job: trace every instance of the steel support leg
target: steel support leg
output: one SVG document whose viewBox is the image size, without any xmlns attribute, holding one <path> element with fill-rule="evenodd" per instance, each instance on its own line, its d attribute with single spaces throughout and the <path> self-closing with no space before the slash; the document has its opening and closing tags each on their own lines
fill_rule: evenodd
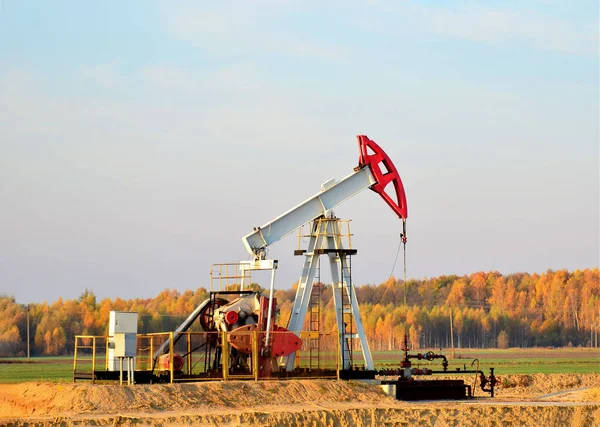
<svg viewBox="0 0 600 427">
<path fill-rule="evenodd" d="M 334 300 L 338 330 L 340 350 L 340 354 L 344 363 L 343 369 L 349 369 L 350 359 L 343 356 L 350 351 L 346 338 L 355 336 L 345 333 L 344 316 L 344 309 L 342 301 L 344 291 L 349 298 L 351 314 L 356 330 L 356 337 L 360 340 L 363 357 L 366 369 L 373 370 L 374 366 L 370 350 L 364 329 L 358 305 L 355 288 L 350 277 L 345 274 L 340 279 L 340 271 L 349 272 L 347 257 L 334 254 L 330 254 L 329 258 L 332 276 Z M 340 247 L 335 249 L 341 249 Z"/>
<path fill-rule="evenodd" d="M 302 275 L 299 281 L 292 311 L 288 325 L 288 330 L 298 335 L 300 334 L 305 320 L 318 264 L 319 255 L 314 255 L 314 250 L 318 239 L 313 236 L 310 238 L 309 247 L 305 256 L 305 260 Z M 286 370 L 291 372 L 294 368 L 295 360 L 295 352 L 288 356 L 286 364 Z"/>
</svg>

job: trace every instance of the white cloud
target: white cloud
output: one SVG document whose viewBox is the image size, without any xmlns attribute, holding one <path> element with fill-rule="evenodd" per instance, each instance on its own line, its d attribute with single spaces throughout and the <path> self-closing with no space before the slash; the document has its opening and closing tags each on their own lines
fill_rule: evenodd
<svg viewBox="0 0 600 427">
<path fill-rule="evenodd" d="M 250 92 L 256 92 L 268 85 L 255 66 L 250 63 L 240 62 L 210 70 L 197 68 L 189 68 L 166 65 L 147 66 L 141 71 L 143 80 L 155 87 L 160 88 L 179 91 L 184 91 L 189 94 L 201 92 L 212 94 L 218 93 L 231 95 L 236 94 L 240 95 Z"/>
<path fill-rule="evenodd" d="M 189 90 L 194 88 L 198 83 L 198 79 L 193 76 L 190 70 L 179 67 L 167 66 L 150 66 L 144 68 L 142 71 L 142 77 L 149 83 L 161 87 L 171 89 L 180 89 Z"/>
<path fill-rule="evenodd" d="M 312 36 L 310 26 L 304 31 L 283 31 L 279 24 L 281 15 L 291 14 L 305 7 L 304 3 L 260 1 L 252 2 L 235 1 L 214 3 L 211 7 L 200 6 L 196 3 L 188 3 L 177 8 L 169 7 L 165 9 L 165 28 L 170 35 L 177 39 L 189 42 L 195 46 L 218 57 L 230 57 L 246 54 L 258 55 L 264 53 L 309 57 L 333 61 L 338 61 L 350 57 L 348 50 L 336 43 L 328 42 L 321 39 L 317 42 Z"/>
<path fill-rule="evenodd" d="M 536 49 L 556 51 L 574 54 L 598 55 L 598 20 L 587 25 L 553 17 L 529 10 L 516 9 L 507 5 L 494 7 L 475 5 L 446 9 L 416 4 L 401 3 L 401 5 L 383 6 L 382 10 L 397 16 L 400 21 L 416 31 L 423 30 L 453 38 L 485 43 L 499 43 L 509 41 L 521 41 Z"/>
<path fill-rule="evenodd" d="M 113 88 L 120 80 L 120 75 L 117 69 L 119 64 L 116 60 L 108 63 L 82 66 L 78 71 L 79 76 L 87 80 L 90 80 L 107 88 Z"/>
<path fill-rule="evenodd" d="M 565 22 L 552 18 L 525 12 L 518 12 L 497 8 L 476 7 L 455 12 L 426 10 L 428 17 L 424 16 L 424 21 L 431 31 L 450 36 L 474 41 L 489 42 L 499 42 L 518 39 L 531 43 L 535 48 L 571 53 L 592 54 L 597 52 L 597 42 L 590 31 L 572 26 Z"/>
<path fill-rule="evenodd" d="M 292 43 L 287 51 L 296 54 L 297 56 L 301 56 L 317 58 L 334 61 L 342 60 L 350 56 L 345 53 L 345 50 L 340 47 L 335 47 L 322 45 L 302 43 L 294 44 Z"/>
<path fill-rule="evenodd" d="M 412 1 L 392 2 L 368 1 L 366 7 L 353 7 L 351 3 L 331 5 L 300 3 L 274 3 L 267 1 L 252 2 L 226 2 L 208 7 L 190 3 L 178 8 L 169 7 L 164 10 L 166 31 L 175 38 L 186 41 L 216 57 L 233 57 L 250 53 L 255 57 L 263 53 L 303 56 L 333 61 L 351 60 L 359 47 L 346 45 L 345 41 L 336 39 L 336 34 L 344 25 L 349 32 L 355 27 L 377 34 L 395 37 L 417 36 L 422 32 L 442 35 L 454 39 L 493 44 L 515 41 L 535 49 L 574 54 L 599 55 L 598 29 L 599 23 L 597 18 L 586 22 L 579 22 L 548 14 L 538 10 L 516 3 L 487 6 L 474 3 L 445 8 Z M 293 28 L 283 32 L 277 23 L 299 11 L 306 14 L 307 10 L 316 16 L 325 11 L 331 14 L 334 7 L 339 9 L 338 18 L 332 21 L 328 29 L 307 21 L 302 30 Z M 318 38 L 313 37 L 315 27 L 320 29 Z"/>
<path fill-rule="evenodd" d="M 252 143 L 257 147 L 266 148 L 280 145 L 282 136 L 293 142 L 303 141 L 300 135 L 289 136 L 290 129 L 306 128 L 326 130 L 321 119 L 308 114 L 306 102 L 299 106 L 300 98 L 289 96 L 275 87 L 265 85 L 260 75 L 248 64 L 220 68 L 211 73 L 180 67 L 159 66 L 146 68 L 140 71 L 144 86 L 144 99 L 104 99 L 90 95 L 83 99 L 66 97 L 55 98 L 44 94 L 45 81 L 39 76 L 17 70 L 0 72 L 0 92 L 6 95 L 0 99 L 0 122 L 3 130 L 3 143 L 18 145 L 18 140 L 47 141 L 79 141 L 83 144 L 119 144 L 124 140 L 139 147 L 154 141 L 176 141 L 193 140 L 199 135 L 216 138 L 224 143 L 229 140 L 234 147 L 249 135 L 256 136 Z M 36 135 L 43 130 L 43 136 Z M 318 146 L 317 140 L 312 147 Z"/>
</svg>

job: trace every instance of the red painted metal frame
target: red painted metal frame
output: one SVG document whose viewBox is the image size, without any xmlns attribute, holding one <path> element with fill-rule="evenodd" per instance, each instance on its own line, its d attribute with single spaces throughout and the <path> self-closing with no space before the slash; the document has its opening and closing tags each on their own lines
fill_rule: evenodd
<svg viewBox="0 0 600 427">
<path fill-rule="evenodd" d="M 398 216 L 403 219 L 407 219 L 408 213 L 405 191 L 400 177 L 394 165 L 389 157 L 375 142 L 371 140 L 365 135 L 358 135 L 357 138 L 359 146 L 359 168 L 368 166 L 377 182 L 371 189 L 380 195 Z M 389 193 L 385 191 L 386 186 L 391 183 L 395 192 L 395 199 Z M 385 166 L 385 171 L 382 171 L 381 164 Z M 369 154 L 369 148 L 373 154 Z"/>
<path fill-rule="evenodd" d="M 252 336 L 249 332 L 257 331 L 259 340 L 261 347 L 259 355 L 255 355 L 259 361 L 259 368 L 258 377 L 262 378 L 266 378 L 270 376 L 272 371 L 272 362 L 274 358 L 288 355 L 299 350 L 302 346 L 302 340 L 292 332 L 285 328 L 272 324 L 271 329 L 272 334 L 269 343 L 266 343 L 269 347 L 265 347 L 266 334 L 269 299 L 263 295 L 258 298 L 260 303 L 258 321 L 256 324 L 245 325 L 235 329 L 228 334 L 227 339 L 228 343 L 243 354 L 252 354 L 253 349 L 252 342 Z M 272 302 L 273 306 L 272 312 L 275 313 L 277 304 L 275 297 Z"/>
</svg>

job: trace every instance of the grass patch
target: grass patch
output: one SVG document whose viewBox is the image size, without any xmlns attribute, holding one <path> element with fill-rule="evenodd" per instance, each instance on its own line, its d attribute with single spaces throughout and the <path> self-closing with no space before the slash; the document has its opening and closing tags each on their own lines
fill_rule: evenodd
<svg viewBox="0 0 600 427">
<path fill-rule="evenodd" d="M 523 349 L 456 349 L 453 359 L 451 355 L 451 350 L 431 350 L 437 353 L 441 353 L 447 356 L 449 363 L 449 372 L 458 369 L 472 369 L 471 363 L 476 357 L 479 361 L 479 368 L 488 374 L 490 366 L 494 368 L 497 375 L 519 374 L 526 375 L 539 373 L 552 374 L 566 373 L 579 374 L 600 373 L 600 350 L 596 349 L 543 348 Z M 63 357 L 40 357 L 32 358 L 29 362 L 24 358 L 0 359 L 0 383 L 16 383 L 30 381 L 71 382 L 73 378 L 73 358 L 69 356 Z M 374 351 L 373 356 L 376 369 L 387 368 L 398 368 L 402 357 L 402 351 Z M 413 366 L 441 370 L 441 359 L 432 362 L 413 360 Z M 362 367 L 362 355 L 356 352 L 354 356 L 354 363 Z M 329 357 L 335 360 L 336 352 L 324 352 L 321 357 Z M 429 349 L 412 350 L 410 354 L 419 353 L 425 353 Z"/>
<path fill-rule="evenodd" d="M 32 381 L 69 382 L 73 380 L 73 357 L 41 357 L 31 358 L 29 362 L 24 358 L 0 359 L 0 383 L 14 383 Z"/>
<path fill-rule="evenodd" d="M 471 362 L 475 359 L 479 359 L 479 367 L 487 373 L 490 367 L 495 368 L 495 373 L 499 375 L 505 374 L 527 374 L 544 373 L 548 374 L 565 373 L 581 374 L 600 373 L 600 350 L 596 349 L 568 348 L 538 348 L 524 349 L 516 348 L 514 349 L 456 349 L 453 358 L 451 350 L 431 350 L 437 353 L 442 353 L 448 358 L 449 366 L 448 371 L 454 371 L 458 368 L 463 369 L 471 369 Z M 375 367 L 394 367 L 398 365 L 402 357 L 402 351 L 381 351 L 373 353 Z M 432 362 L 413 360 L 413 366 L 427 367 L 433 369 L 441 369 L 441 359 Z M 410 351 L 410 353 L 426 353 L 427 349 Z"/>
</svg>

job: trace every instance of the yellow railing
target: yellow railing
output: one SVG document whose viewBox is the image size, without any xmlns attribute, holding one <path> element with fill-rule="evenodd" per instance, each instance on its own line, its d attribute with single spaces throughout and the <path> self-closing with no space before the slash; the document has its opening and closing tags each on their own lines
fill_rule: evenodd
<svg viewBox="0 0 600 427">
<path fill-rule="evenodd" d="M 99 356 L 98 351 L 101 347 L 104 351 L 104 370 L 108 369 L 108 338 L 103 336 L 79 335 L 75 336 L 74 355 L 73 367 L 74 377 L 74 381 L 79 377 L 86 376 L 82 374 L 87 374 L 94 384 L 95 382 L 95 375 L 97 364 L 98 366 L 97 360 Z"/>
<path fill-rule="evenodd" d="M 251 270 L 242 268 L 241 263 L 224 263 L 222 264 L 212 264 L 210 268 L 210 291 L 225 291 L 236 285 L 239 285 L 239 289 L 247 287 L 251 284 Z"/>
<path fill-rule="evenodd" d="M 173 367 L 176 355 L 181 355 L 184 363 L 181 372 L 189 376 L 206 373 L 205 369 L 208 362 L 206 361 L 207 351 L 207 345 L 212 349 L 220 338 L 217 332 L 210 333 L 202 332 L 164 332 L 158 333 L 138 334 L 137 367 L 138 370 L 150 371 L 168 372 L 170 377 L 174 378 L 175 372 L 180 372 Z M 161 357 L 168 357 L 169 364 L 166 368 L 161 362 Z M 200 364 L 202 369 L 193 369 Z M 160 350 L 160 354 L 155 354 Z"/>
<path fill-rule="evenodd" d="M 255 331 L 236 334 L 250 336 L 252 352 L 241 358 L 248 358 L 244 370 L 232 364 L 230 346 L 227 340 L 228 334 L 221 332 L 189 332 L 175 333 L 171 332 L 144 334 L 138 334 L 138 340 L 137 370 L 161 371 L 168 376 L 170 382 L 174 381 L 177 373 L 183 373 L 177 380 L 181 381 L 185 380 L 218 379 L 228 380 L 249 379 L 259 380 L 259 353 L 262 339 L 265 335 Z M 336 334 L 326 334 L 313 331 L 300 332 L 300 336 L 303 341 L 303 347 L 296 353 L 295 368 L 306 371 L 316 369 L 338 370 L 340 357 L 339 346 L 339 340 Z M 158 358 L 154 357 L 155 352 L 169 339 L 168 351 L 164 351 L 164 356 L 168 357 L 169 363 L 168 367 L 158 364 Z M 310 346 L 310 340 L 319 337 L 321 352 L 317 356 L 311 355 Z M 184 362 L 183 367 L 179 370 L 174 369 L 175 354 L 181 354 Z M 210 346 L 209 351 L 211 359 L 206 361 L 206 345 Z M 219 361 L 214 359 L 217 346 L 220 352 Z M 272 332 L 274 339 L 279 332 Z M 315 357 L 319 358 L 319 362 L 315 364 Z M 178 335 L 177 343 L 174 342 Z"/>
<path fill-rule="evenodd" d="M 231 351 L 231 347 L 227 339 L 229 334 L 221 332 L 170 332 L 138 334 L 137 339 L 136 371 L 149 371 L 169 382 L 195 380 L 218 380 L 259 379 L 260 371 L 259 361 L 261 344 L 265 334 L 257 331 L 249 331 L 244 333 L 237 332 L 237 336 L 247 335 L 251 350 L 248 354 Z M 304 372 L 317 370 L 339 371 L 340 352 L 338 334 L 325 334 L 312 331 L 299 333 L 304 345 L 296 352 L 295 367 Z M 90 379 L 95 383 L 95 375 L 100 365 L 102 370 L 108 371 L 108 337 L 100 336 L 75 336 L 74 379 Z M 318 355 L 310 346 L 313 339 L 318 339 L 320 344 Z M 274 378 L 284 360 L 275 360 L 273 365 Z M 274 331 L 271 338 L 276 340 L 278 332 Z M 175 366 L 175 359 L 180 363 L 182 357 L 182 366 Z M 156 353 L 162 348 L 161 355 Z"/>
<path fill-rule="evenodd" d="M 297 236 L 298 250 L 302 249 L 302 245 L 303 239 L 313 237 L 317 238 L 318 242 L 315 249 L 322 249 L 327 237 L 332 237 L 334 240 L 338 248 L 343 247 L 346 249 L 352 249 L 352 237 L 353 235 L 350 230 L 350 220 L 343 220 L 336 218 L 320 218 L 311 223 L 299 227 Z M 303 228 L 307 226 L 308 232 Z"/>
</svg>

